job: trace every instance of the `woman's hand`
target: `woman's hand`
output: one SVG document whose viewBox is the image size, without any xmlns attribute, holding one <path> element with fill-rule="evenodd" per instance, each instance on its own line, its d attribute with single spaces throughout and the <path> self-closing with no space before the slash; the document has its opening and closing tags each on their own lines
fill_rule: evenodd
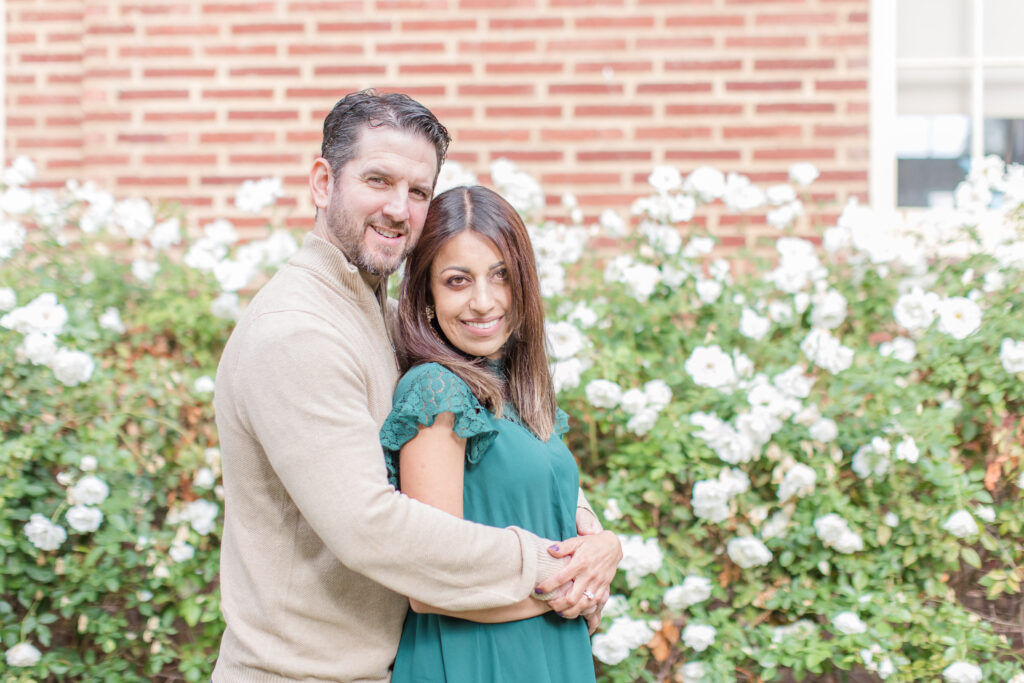
<svg viewBox="0 0 1024 683">
<path fill-rule="evenodd" d="M 567 619 L 575 618 L 597 605 L 599 613 L 609 595 L 609 587 L 622 557 L 621 545 L 616 535 L 608 530 L 596 534 L 574 537 L 549 548 L 549 554 L 558 558 L 571 556 L 568 565 L 538 586 L 538 592 L 546 593 L 568 584 L 562 592 L 547 601 L 551 608 Z"/>
</svg>

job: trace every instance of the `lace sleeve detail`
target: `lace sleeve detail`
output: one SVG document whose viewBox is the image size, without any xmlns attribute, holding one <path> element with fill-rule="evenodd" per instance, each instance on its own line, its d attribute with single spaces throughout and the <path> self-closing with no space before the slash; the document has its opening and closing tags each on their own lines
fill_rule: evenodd
<svg viewBox="0 0 1024 683">
<path fill-rule="evenodd" d="M 389 479 L 394 486 L 399 487 L 398 460 L 400 449 L 418 433 L 420 425 L 431 426 L 439 413 L 449 412 L 454 414 L 454 431 L 456 435 L 467 440 L 466 461 L 476 464 L 497 436 L 497 429 L 492 415 L 482 406 L 463 381 L 448 369 L 436 363 L 430 363 L 412 368 L 399 383 L 394 396 L 392 410 L 379 431 L 384 450 Z"/>
<path fill-rule="evenodd" d="M 568 432 L 570 428 L 569 423 L 569 415 L 559 408 L 556 408 L 555 422 L 554 429 L 554 433 L 557 437 L 561 437 Z"/>
</svg>

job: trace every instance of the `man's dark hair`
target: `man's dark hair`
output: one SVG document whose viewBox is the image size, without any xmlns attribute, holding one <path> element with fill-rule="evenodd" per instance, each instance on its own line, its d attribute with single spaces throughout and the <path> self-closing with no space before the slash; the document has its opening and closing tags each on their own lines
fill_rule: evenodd
<svg viewBox="0 0 1024 683">
<path fill-rule="evenodd" d="M 385 126 L 401 131 L 421 135 L 435 147 L 439 172 L 451 139 L 446 128 L 441 124 L 431 111 L 405 94 L 397 93 L 378 93 L 372 88 L 348 94 L 337 102 L 324 121 L 321 155 L 328 163 L 335 177 L 344 165 L 356 155 L 359 137 L 364 129 Z"/>
</svg>

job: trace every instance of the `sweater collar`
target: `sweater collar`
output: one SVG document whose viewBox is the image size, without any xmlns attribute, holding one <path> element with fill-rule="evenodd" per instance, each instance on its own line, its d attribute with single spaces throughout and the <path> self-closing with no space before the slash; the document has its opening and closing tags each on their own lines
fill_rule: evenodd
<svg viewBox="0 0 1024 683">
<path fill-rule="evenodd" d="M 310 232 L 305 235 L 300 250 L 290 259 L 290 264 L 317 272 L 361 299 L 369 299 L 381 302 L 386 298 L 387 278 L 381 277 L 374 288 L 360 270 L 352 264 L 342 251 L 326 240 Z"/>
</svg>

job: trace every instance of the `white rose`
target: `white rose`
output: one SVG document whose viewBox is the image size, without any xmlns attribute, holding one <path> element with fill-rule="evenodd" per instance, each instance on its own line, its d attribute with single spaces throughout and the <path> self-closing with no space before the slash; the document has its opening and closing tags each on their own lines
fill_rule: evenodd
<svg viewBox="0 0 1024 683">
<path fill-rule="evenodd" d="M 614 382 L 602 379 L 596 379 L 590 381 L 585 388 L 585 392 L 588 402 L 592 405 L 597 408 L 613 409 L 619 405 L 623 395 L 621 388 Z"/>
<path fill-rule="evenodd" d="M 814 520 L 815 533 L 823 542 L 825 546 L 833 549 L 842 554 L 849 554 L 863 550 L 863 541 L 859 534 L 850 530 L 845 520 L 836 513 L 829 513 Z"/>
<path fill-rule="evenodd" d="M 739 323 L 739 330 L 742 335 L 756 341 L 762 339 L 769 331 L 771 324 L 769 319 L 756 313 L 753 309 L 748 308 L 744 308 Z"/>
<path fill-rule="evenodd" d="M 2 178 L 3 183 L 10 186 L 24 185 L 36 177 L 37 169 L 35 164 L 28 156 L 20 155 L 13 159 L 10 165 L 4 172 Z"/>
<path fill-rule="evenodd" d="M 625 236 L 627 229 L 626 223 L 618 213 L 611 209 L 606 209 L 599 215 L 599 224 L 607 236 L 618 238 Z"/>
<path fill-rule="evenodd" d="M 847 299 L 835 289 L 829 289 L 823 293 L 813 297 L 813 307 L 811 313 L 811 322 L 813 326 L 829 329 L 833 329 L 842 324 L 847 315 Z"/>
<path fill-rule="evenodd" d="M 79 468 L 84 472 L 88 472 L 95 471 L 99 465 L 96 457 L 89 455 L 87 455 L 82 457 L 79 464 Z"/>
<path fill-rule="evenodd" d="M 82 505 L 75 505 L 68 510 L 65 517 L 70 527 L 80 533 L 90 533 L 96 531 L 99 527 L 103 519 L 103 513 L 99 508 Z"/>
<path fill-rule="evenodd" d="M 721 199 L 730 211 L 740 213 L 760 207 L 765 203 L 765 195 L 760 189 L 751 183 L 748 177 L 734 172 L 727 174 L 725 192 Z"/>
<path fill-rule="evenodd" d="M 581 375 L 586 369 L 583 362 L 577 358 L 570 358 L 566 360 L 557 361 L 551 365 L 552 382 L 556 393 L 576 388 L 579 384 Z"/>
<path fill-rule="evenodd" d="M 859 447 L 851 461 L 851 468 L 861 479 L 866 479 L 874 475 L 881 477 L 887 473 L 891 464 L 888 454 L 888 449 L 883 450 L 875 448 L 872 444 Z"/>
<path fill-rule="evenodd" d="M 788 172 L 789 178 L 795 183 L 801 186 L 806 186 L 812 183 L 819 175 L 819 171 L 813 164 L 806 162 L 799 162 L 791 165 Z"/>
<path fill-rule="evenodd" d="M 34 666 L 41 660 L 41 654 L 39 650 L 29 643 L 24 642 L 20 642 L 6 651 L 5 659 L 8 666 L 13 667 L 29 667 Z"/>
<path fill-rule="evenodd" d="M 626 428 L 639 436 L 643 436 L 650 431 L 656 423 L 658 415 L 658 411 L 650 407 L 648 407 L 634 414 L 627 422 Z"/>
<path fill-rule="evenodd" d="M 693 236 L 683 249 L 682 254 L 686 259 L 694 259 L 709 254 L 713 251 L 715 243 L 714 238 L 703 236 Z"/>
<path fill-rule="evenodd" d="M 832 619 L 832 623 L 836 630 L 843 634 L 849 635 L 860 634 L 866 632 L 868 626 L 854 612 L 845 611 L 838 614 Z"/>
<path fill-rule="evenodd" d="M 730 499 L 728 487 L 717 479 L 696 481 L 693 487 L 691 503 L 695 516 L 713 523 L 720 523 L 726 520 L 730 513 L 728 504 Z"/>
<path fill-rule="evenodd" d="M 906 436 L 897 446 L 895 451 L 897 459 L 913 464 L 918 461 L 920 453 L 915 441 L 912 437 Z"/>
<path fill-rule="evenodd" d="M 960 661 L 956 661 L 943 670 L 943 678 L 949 683 L 980 683 L 983 679 L 983 673 L 980 667 L 972 663 Z"/>
<path fill-rule="evenodd" d="M 622 548 L 622 558 L 619 563 L 619 569 L 625 571 L 627 583 L 631 588 L 635 588 L 639 583 L 641 578 L 660 569 L 663 561 L 663 554 L 655 537 L 645 540 L 637 535 L 619 537 Z"/>
<path fill-rule="evenodd" d="M 682 678 L 681 683 L 704 683 L 706 674 L 704 663 L 691 661 L 686 663 L 682 666 L 680 671 Z"/>
<path fill-rule="evenodd" d="M 732 539 L 727 545 L 727 554 L 734 563 L 744 569 L 768 564 L 772 559 L 772 553 L 760 540 L 752 536 L 745 536 Z"/>
<path fill-rule="evenodd" d="M 75 504 L 88 505 L 98 505 L 103 503 L 109 495 L 109 488 L 104 481 L 93 475 L 87 475 L 78 481 L 71 490 L 71 499 Z"/>
<path fill-rule="evenodd" d="M 937 308 L 939 319 L 938 329 L 943 332 L 957 339 L 963 339 L 980 329 L 982 318 L 982 312 L 979 306 L 969 298 L 961 297 L 953 297 L 941 301 Z"/>
<path fill-rule="evenodd" d="M 703 202 L 710 202 L 723 196 L 726 190 L 725 177 L 721 171 L 709 166 L 699 166 L 688 175 L 683 187 L 684 192 L 694 195 Z"/>
<path fill-rule="evenodd" d="M 17 360 L 27 360 L 35 365 L 50 366 L 57 352 L 57 341 L 54 335 L 32 331 L 26 334 L 16 351 Z"/>
<path fill-rule="evenodd" d="M 916 356 L 916 344 L 908 338 L 904 337 L 895 337 L 891 342 L 884 342 L 879 345 L 879 351 L 882 356 L 890 356 L 905 363 L 911 363 Z"/>
<path fill-rule="evenodd" d="M 149 235 L 149 240 L 152 247 L 157 250 L 163 250 L 180 243 L 182 238 L 180 228 L 180 223 L 178 218 L 172 217 L 155 225 L 152 232 Z"/>
<path fill-rule="evenodd" d="M 603 512 L 603 516 L 606 521 L 616 521 L 622 519 L 623 514 L 615 498 L 609 498 Z M 604 613 L 607 614 L 607 605 Z"/>
<path fill-rule="evenodd" d="M 34 198 L 32 192 L 26 188 L 16 187 L 8 187 L 0 196 L 0 209 L 5 213 L 13 215 L 26 213 L 32 209 Z"/>
<path fill-rule="evenodd" d="M 203 394 L 212 393 L 215 388 L 215 382 L 209 375 L 204 375 L 197 378 L 193 383 L 193 391 L 196 393 Z"/>
<path fill-rule="evenodd" d="M 66 386 L 75 386 L 88 380 L 92 375 L 95 365 L 90 355 L 84 352 L 61 348 L 57 351 L 52 360 L 51 366 L 55 377 Z"/>
<path fill-rule="evenodd" d="M 707 347 L 701 346 L 695 348 L 685 363 L 684 368 L 697 385 L 715 388 L 721 388 L 733 385 L 737 382 L 736 372 L 731 358 L 717 345 Z"/>
<path fill-rule="evenodd" d="M 773 377 L 772 382 L 780 391 L 789 396 L 796 398 L 805 398 L 809 396 L 815 381 L 814 377 L 808 376 L 803 374 L 803 367 L 796 365 L 778 374 Z"/>
<path fill-rule="evenodd" d="M 553 360 L 563 360 L 571 358 L 581 351 L 586 347 L 586 339 L 576 326 L 568 322 L 545 322 L 545 331 Z"/>
<path fill-rule="evenodd" d="M 809 430 L 811 438 L 822 443 L 827 443 L 833 441 L 838 435 L 838 429 L 836 423 L 832 420 L 828 418 L 821 418 L 810 426 Z"/>
<path fill-rule="evenodd" d="M 709 305 L 715 302 L 720 296 L 723 290 L 723 285 L 719 281 L 712 279 L 698 278 L 695 283 L 695 287 L 698 298 L 703 304 Z"/>
<path fill-rule="evenodd" d="M 1006 371 L 1011 374 L 1024 373 L 1024 340 L 1018 341 L 1007 338 L 1004 338 L 1001 343 L 999 356 L 1001 364 Z"/>
<path fill-rule="evenodd" d="M 641 303 L 645 303 L 653 293 L 660 280 L 661 274 L 658 268 L 648 264 L 636 263 L 625 268 L 622 274 L 622 279 L 632 297 Z"/>
<path fill-rule="evenodd" d="M 587 329 L 596 325 L 598 321 L 598 317 L 596 312 L 580 301 L 567 317 L 568 321 L 573 323 L 582 329 Z"/>
<path fill-rule="evenodd" d="M 257 213 L 263 209 L 274 204 L 277 198 L 283 196 L 282 179 L 269 177 L 257 180 L 245 180 L 236 192 L 235 199 L 235 206 L 241 211 L 248 213 Z"/>
<path fill-rule="evenodd" d="M 175 542 L 170 546 L 168 554 L 173 562 L 179 563 L 184 562 L 193 558 L 195 554 L 194 547 L 185 542 Z"/>
<path fill-rule="evenodd" d="M 45 551 L 56 550 L 67 538 L 66 530 L 62 527 L 54 524 L 42 514 L 34 513 L 25 527 L 24 532 L 31 543 L 37 548 Z"/>
<path fill-rule="evenodd" d="M 17 296 L 15 291 L 9 287 L 0 287 L 0 311 L 8 311 L 15 307 L 17 303 Z"/>
<path fill-rule="evenodd" d="M 990 506 L 980 506 L 975 509 L 975 515 L 983 521 L 987 523 L 993 523 L 995 520 L 995 510 Z"/>
<path fill-rule="evenodd" d="M 151 282 L 160 269 L 159 263 L 143 259 L 136 259 L 132 261 L 131 268 L 132 275 L 142 282 L 147 283 Z"/>
<path fill-rule="evenodd" d="M 216 478 L 212 470 L 208 467 L 203 467 L 197 471 L 193 481 L 193 485 L 198 488 L 211 489 L 215 484 Z"/>
<path fill-rule="evenodd" d="M 648 399 L 646 394 L 642 389 L 632 388 L 623 393 L 620 398 L 620 401 L 623 411 L 630 415 L 635 415 L 648 408 Z"/>
<path fill-rule="evenodd" d="M 220 318 L 230 320 L 237 320 L 241 313 L 238 294 L 234 292 L 224 292 L 216 297 L 211 303 L 210 310 L 213 315 Z"/>
<path fill-rule="evenodd" d="M 681 187 L 683 180 L 679 171 L 674 167 L 663 165 L 659 165 L 654 168 L 648 179 L 649 184 L 661 194 L 666 194 Z"/>
<path fill-rule="evenodd" d="M 112 218 L 130 239 L 140 239 L 146 236 L 154 226 L 154 219 L 151 205 L 145 199 L 137 198 L 129 198 L 119 202 L 114 206 Z"/>
<path fill-rule="evenodd" d="M 801 351 L 813 362 L 820 367 L 834 374 L 841 372 L 852 365 L 854 353 L 852 349 L 841 345 L 840 341 L 821 328 L 813 328 L 800 344 Z"/>
<path fill-rule="evenodd" d="M 118 309 L 114 307 L 108 307 L 100 317 L 98 321 L 100 328 L 122 334 L 127 330 L 123 323 Z"/>
<path fill-rule="evenodd" d="M 712 626 L 703 624 L 691 623 L 684 628 L 682 635 L 683 644 L 698 652 L 702 652 L 713 644 L 716 636 L 716 629 Z"/>
<path fill-rule="evenodd" d="M 215 529 L 217 517 L 219 513 L 219 508 L 217 504 L 203 499 L 197 499 L 188 504 L 182 514 L 182 521 L 188 521 L 193 529 L 198 533 L 202 535 L 207 535 Z"/>
<path fill-rule="evenodd" d="M 649 406 L 656 410 L 660 410 L 664 408 L 671 402 L 672 394 L 670 387 L 664 380 L 657 379 L 646 382 L 643 390 Z"/>
<path fill-rule="evenodd" d="M 677 611 L 684 610 L 690 606 L 704 601 L 710 598 L 712 591 L 712 585 L 710 580 L 704 577 L 696 575 L 687 575 L 682 584 L 670 587 L 665 593 L 664 602 L 668 608 Z"/>
<path fill-rule="evenodd" d="M 593 656 L 606 665 L 613 666 L 621 662 L 628 657 L 631 650 L 620 641 L 612 637 L 607 633 L 602 633 L 594 636 L 592 640 L 592 650 Z"/>
<path fill-rule="evenodd" d="M 780 503 L 784 502 L 795 496 L 802 497 L 813 492 L 816 481 L 816 472 L 810 467 L 801 463 L 797 463 L 785 472 L 782 483 L 778 487 L 778 496 Z"/>
<path fill-rule="evenodd" d="M 958 538 L 967 538 L 979 534 L 979 527 L 973 517 L 965 510 L 962 509 L 955 512 L 943 523 L 942 528 Z"/>
<path fill-rule="evenodd" d="M 924 293 L 920 288 L 915 288 L 909 293 L 900 296 L 894 307 L 893 314 L 897 323 L 911 332 L 923 330 L 930 326 L 935 318 L 935 313 L 939 303 L 939 296 L 931 292 Z"/>
</svg>

